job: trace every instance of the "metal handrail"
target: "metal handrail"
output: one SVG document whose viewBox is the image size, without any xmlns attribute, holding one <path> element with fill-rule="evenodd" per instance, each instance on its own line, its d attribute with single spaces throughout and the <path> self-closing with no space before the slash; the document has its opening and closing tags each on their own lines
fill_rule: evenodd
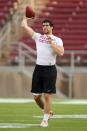
<svg viewBox="0 0 87 131">
<path fill-rule="evenodd" d="M 34 50 L 30 47 L 22 42 L 0 42 L 0 47 L 4 44 L 18 45 L 19 46 L 15 47 L 18 52 L 19 52 L 18 59 L 19 66 L 17 66 L 13 67 L 13 71 L 15 67 L 16 70 L 22 70 L 22 71 L 26 70 L 25 61 L 24 57 L 26 56 L 31 60 L 29 61 L 36 62 L 36 59 L 32 56 L 28 54 L 31 53 L 35 55 L 36 55 L 36 50 Z M 65 51 L 65 54 L 70 54 L 71 56 L 73 55 L 73 57 L 71 57 L 71 64 L 71 65 L 68 69 L 68 71 L 66 68 L 58 66 L 57 64 L 56 66 L 58 71 L 60 71 L 64 73 L 69 77 L 67 78 L 62 77 L 64 76 L 59 76 L 58 74 L 58 78 L 65 81 L 69 83 L 69 97 L 72 97 L 72 73 L 75 71 L 79 72 L 77 71 L 87 72 L 87 68 L 86 67 L 84 68 L 80 68 L 82 67 L 76 68 L 74 65 L 74 60 L 73 61 L 72 59 L 74 59 L 74 53 L 75 54 L 80 54 L 78 53 L 82 54 L 86 53 L 87 55 L 87 51 L 81 51 L 83 50 L 79 51 L 78 50 L 76 51 Z M 6 65 L 5 67 L 0 67 L 0 69 L 6 69 Z M 24 52 L 23 47 L 27 49 L 25 50 Z M 12 69 L 12 67 L 9 67 L 9 69 Z M 30 53 L 27 53 L 28 52 Z M 8 67 L 7 68 L 8 70 Z"/>
</svg>

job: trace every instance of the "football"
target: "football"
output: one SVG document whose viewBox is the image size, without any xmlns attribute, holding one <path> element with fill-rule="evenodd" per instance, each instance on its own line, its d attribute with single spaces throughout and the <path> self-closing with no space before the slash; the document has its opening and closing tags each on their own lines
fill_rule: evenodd
<svg viewBox="0 0 87 131">
<path fill-rule="evenodd" d="M 27 18 L 34 18 L 35 16 L 35 12 L 33 8 L 29 6 L 27 6 L 26 9 L 26 14 L 25 14 Z"/>
</svg>

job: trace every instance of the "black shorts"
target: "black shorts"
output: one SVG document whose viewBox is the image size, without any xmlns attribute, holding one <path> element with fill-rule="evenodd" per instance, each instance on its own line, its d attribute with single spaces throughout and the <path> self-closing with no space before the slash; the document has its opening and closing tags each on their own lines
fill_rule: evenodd
<svg viewBox="0 0 87 131">
<path fill-rule="evenodd" d="M 32 82 L 32 87 L 31 92 L 34 93 L 38 94 L 43 93 L 56 93 L 56 85 L 57 71 L 55 65 L 51 66 L 48 66 L 36 65 L 33 75 Z"/>
</svg>

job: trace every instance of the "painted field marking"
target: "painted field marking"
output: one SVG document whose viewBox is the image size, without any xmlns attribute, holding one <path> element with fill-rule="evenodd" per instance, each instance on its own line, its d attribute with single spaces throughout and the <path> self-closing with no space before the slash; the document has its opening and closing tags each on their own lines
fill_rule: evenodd
<svg viewBox="0 0 87 131">
<path fill-rule="evenodd" d="M 66 100 L 68 101 L 56 102 L 58 101 L 53 101 L 53 104 L 87 104 L 87 100 Z"/>
<path fill-rule="evenodd" d="M 22 128 L 33 127 L 37 127 L 39 125 L 37 124 L 27 124 L 15 123 L 0 123 L 0 128 Z"/>
<path fill-rule="evenodd" d="M 11 98 L 7 99 L 1 99 L 0 97 L 0 103 L 34 103 L 36 102 L 32 99 L 9 99 Z M 82 99 L 77 100 L 73 99 L 75 100 L 71 99 L 73 100 L 69 100 L 59 101 L 54 101 L 51 103 L 56 104 L 87 104 L 87 100 L 80 100 Z"/>
<path fill-rule="evenodd" d="M 34 127 L 38 127 L 38 124 L 29 124 L 15 123 L 0 123 L 0 128 L 25 128 Z M 79 114 L 81 115 L 75 114 L 77 115 L 55 115 L 50 118 L 55 118 L 53 119 L 58 118 L 77 118 L 75 119 L 80 118 L 86 118 L 87 120 L 87 115 L 85 114 L 86 115 L 82 114 Z M 35 118 L 43 118 L 43 116 L 32 116 Z"/>
<path fill-rule="evenodd" d="M 36 102 L 32 99 L 0 99 L 0 103 L 31 103 Z"/>
<path fill-rule="evenodd" d="M 87 115 L 81 114 L 82 115 L 75 114 L 77 115 L 54 115 L 50 118 L 87 118 Z M 43 118 L 43 116 L 34 116 L 32 117 L 39 118 Z"/>
</svg>

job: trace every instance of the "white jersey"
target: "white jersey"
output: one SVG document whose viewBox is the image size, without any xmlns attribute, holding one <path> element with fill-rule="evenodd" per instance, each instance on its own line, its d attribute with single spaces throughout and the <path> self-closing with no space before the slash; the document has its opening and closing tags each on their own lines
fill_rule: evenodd
<svg viewBox="0 0 87 131">
<path fill-rule="evenodd" d="M 41 65 L 55 65 L 56 61 L 56 54 L 51 46 L 51 45 L 48 41 L 48 39 L 46 35 L 42 35 L 39 33 L 34 33 L 33 37 L 32 38 L 34 41 L 35 39 L 37 51 L 37 59 L 36 64 Z M 51 35 L 52 40 L 55 45 L 59 45 L 63 46 L 63 43 L 61 39 L 53 35 Z"/>
</svg>

